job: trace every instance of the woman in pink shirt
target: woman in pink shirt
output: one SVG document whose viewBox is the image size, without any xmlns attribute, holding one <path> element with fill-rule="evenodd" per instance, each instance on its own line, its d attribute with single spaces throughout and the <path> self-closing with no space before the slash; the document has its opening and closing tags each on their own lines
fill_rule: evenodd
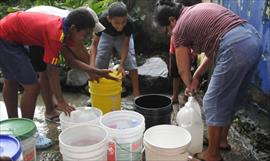
<svg viewBox="0 0 270 161">
<path fill-rule="evenodd" d="M 227 138 L 229 129 L 233 119 L 235 112 L 239 110 L 239 104 L 246 98 L 245 94 L 252 75 L 261 57 L 262 51 L 262 44 L 259 35 L 255 28 L 228 9 L 213 3 L 202 3 L 189 7 L 184 7 L 180 4 L 167 0 L 159 0 L 156 7 L 154 20 L 160 26 L 173 33 L 174 37 L 176 58 L 179 74 L 183 81 L 186 87 L 185 94 L 187 95 L 195 93 L 199 88 L 200 78 L 207 69 L 211 68 L 213 71 L 209 85 L 203 99 L 203 108 L 208 129 L 209 146 L 202 154 L 194 156 L 193 160 L 218 161 L 223 160 L 219 150 L 225 148 L 230 149 Z M 192 77 L 190 70 L 190 49 L 194 50 L 195 54 L 205 52 L 206 56 L 200 66 L 199 66 Z"/>
</svg>

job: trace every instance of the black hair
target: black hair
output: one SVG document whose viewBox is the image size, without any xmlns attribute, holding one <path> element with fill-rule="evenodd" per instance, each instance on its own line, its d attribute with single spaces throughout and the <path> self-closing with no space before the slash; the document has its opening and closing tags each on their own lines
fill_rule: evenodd
<svg viewBox="0 0 270 161">
<path fill-rule="evenodd" d="M 116 2 L 112 3 L 109 7 L 108 11 L 108 15 L 111 17 L 123 17 L 127 16 L 127 9 L 126 5 L 122 2 Z"/>
<path fill-rule="evenodd" d="M 202 2 L 202 0 L 176 0 L 176 2 L 181 3 L 185 6 L 191 6 Z"/>
<path fill-rule="evenodd" d="M 177 3 L 172 0 L 158 0 L 157 4 L 156 2 L 156 7 L 154 13 L 154 22 L 158 25 L 163 27 L 168 25 L 170 24 L 169 17 L 176 17 L 174 18 L 178 19 L 180 15 L 183 8 L 183 5 L 181 3 Z"/>
<path fill-rule="evenodd" d="M 83 30 L 81 29 L 94 28 L 95 26 L 95 21 L 93 17 L 89 11 L 87 9 L 83 8 L 79 8 L 70 12 L 67 17 L 66 20 L 67 27 L 69 28 L 72 26 L 70 25 L 75 25 L 77 31 Z"/>
</svg>

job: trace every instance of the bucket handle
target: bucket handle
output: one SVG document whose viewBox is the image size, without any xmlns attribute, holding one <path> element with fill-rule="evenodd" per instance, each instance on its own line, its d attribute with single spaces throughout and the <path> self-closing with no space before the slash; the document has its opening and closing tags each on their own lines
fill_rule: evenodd
<svg viewBox="0 0 270 161">
<path fill-rule="evenodd" d="M 143 146 L 140 152 L 133 152 L 123 147 L 118 143 L 117 142 L 115 138 L 111 138 L 110 140 L 109 138 L 109 142 L 113 142 L 114 143 L 118 146 L 121 147 L 119 148 L 129 153 L 136 154 L 144 154 L 142 153 L 146 150 L 145 149 Z"/>
</svg>

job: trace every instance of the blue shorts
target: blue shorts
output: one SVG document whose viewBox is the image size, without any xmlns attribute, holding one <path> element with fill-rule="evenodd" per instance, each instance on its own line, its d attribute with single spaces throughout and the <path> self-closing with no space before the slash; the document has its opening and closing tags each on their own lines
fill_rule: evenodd
<svg viewBox="0 0 270 161">
<path fill-rule="evenodd" d="M 246 97 L 247 88 L 252 76 L 261 57 L 262 51 L 262 43 L 259 36 L 257 31 L 251 24 L 245 23 L 234 28 L 227 32 L 220 40 L 219 48 L 217 54 L 213 71 L 209 85 L 206 93 L 203 99 L 203 106 L 205 114 L 206 120 L 207 125 L 212 126 L 229 126 L 232 122 L 235 112 L 239 110 L 239 105 Z"/>
<path fill-rule="evenodd" d="M 123 41 L 124 39 L 124 35 L 118 36 L 111 36 L 103 32 L 100 37 L 100 38 L 97 49 L 96 62 L 96 67 L 101 69 L 105 69 L 109 67 L 109 65 L 114 49 L 115 49 L 119 57 L 121 53 Z M 136 61 L 134 44 L 133 37 L 132 35 L 130 38 L 128 53 L 128 55 L 124 64 L 124 68 L 127 70 L 132 70 L 137 69 L 137 65 Z"/>
<path fill-rule="evenodd" d="M 47 65 L 43 60 L 44 52 L 44 48 L 39 46 L 29 46 L 29 50 L 28 55 L 30 59 L 31 63 L 33 67 L 36 72 L 42 72 L 46 71 L 47 67 Z"/>
<path fill-rule="evenodd" d="M 0 67 L 2 70 L 4 78 L 10 80 L 14 80 L 24 85 L 29 85 L 37 82 L 37 76 L 32 66 L 28 56 L 27 57 L 27 52 L 23 45 L 19 45 L 10 43 L 1 39 L 0 40 Z"/>
</svg>

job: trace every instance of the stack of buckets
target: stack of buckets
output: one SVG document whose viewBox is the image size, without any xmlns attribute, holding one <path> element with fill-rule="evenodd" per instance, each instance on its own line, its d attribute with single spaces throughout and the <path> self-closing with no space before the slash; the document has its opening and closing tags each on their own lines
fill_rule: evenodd
<svg viewBox="0 0 270 161">
<path fill-rule="evenodd" d="M 72 160 L 89 161 L 93 160 L 98 161 L 141 161 L 143 151 L 145 148 L 146 161 L 154 161 L 159 160 L 164 161 L 168 160 L 175 161 L 186 161 L 188 156 L 187 149 L 191 141 L 191 137 L 188 131 L 181 127 L 170 125 L 159 125 L 162 124 L 170 124 L 172 105 L 170 98 L 162 95 L 147 95 L 136 98 L 135 103 L 135 111 L 113 111 L 112 106 L 104 108 L 101 104 L 110 105 L 114 103 L 107 103 L 112 101 L 99 95 L 96 100 L 95 94 L 91 93 L 92 97 L 92 104 L 97 100 L 100 104 L 99 108 L 105 113 L 100 119 L 100 122 L 98 126 L 82 123 L 77 125 L 73 125 L 63 130 L 59 137 L 59 142 L 60 150 L 63 156 L 64 161 Z M 104 90 L 110 87 L 108 83 L 107 86 Z M 145 128 L 146 126 L 148 128 L 144 134 Z M 120 92 L 118 91 L 120 98 Z"/>
<path fill-rule="evenodd" d="M 188 155 L 189 155 L 187 151 L 191 141 L 191 137 L 190 133 L 186 130 L 184 128 L 172 125 L 159 125 L 148 128 L 144 134 L 144 138 L 143 142 L 145 149 L 145 151 L 146 161 L 187 161 Z"/>
<path fill-rule="evenodd" d="M 140 114 L 136 112 L 132 111 L 114 111 L 108 113 L 101 117 L 100 122 L 100 126 L 94 125 L 86 125 L 84 124 L 71 126 L 62 131 L 59 137 L 59 143 L 60 151 L 63 156 L 64 161 L 78 160 L 83 161 L 140 161 L 142 157 L 143 143 L 143 133 L 145 129 L 145 123 L 144 117 Z"/>
<path fill-rule="evenodd" d="M 82 161 L 107 161 L 108 137 L 108 132 L 103 128 L 99 126 L 91 125 L 77 125 L 68 128 L 61 132 L 59 136 L 59 147 L 64 161 L 73 161 L 77 160 Z"/>
<path fill-rule="evenodd" d="M 59 137 L 59 148 L 62 155 L 64 161 L 71 161 L 75 160 L 86 161 L 98 160 L 102 161 L 106 161 L 107 156 L 108 136 L 107 131 L 97 125 L 100 125 L 100 119 L 102 115 L 102 111 L 94 107 L 78 107 L 76 110 L 71 112 L 70 116 L 67 116 L 63 113 L 60 114 L 60 126 L 62 131 Z"/>
<path fill-rule="evenodd" d="M 1 121 L 0 122 L 0 131 L 1 135 L 11 135 L 17 138 L 20 142 L 22 148 L 23 160 L 26 161 L 35 161 L 36 159 L 36 149 L 35 145 L 36 141 L 35 135 L 37 131 L 36 125 L 35 125 L 33 121 L 28 119 L 22 118 L 11 118 L 13 119 L 9 119 Z M 4 147 L 7 148 L 9 147 Z"/>
<path fill-rule="evenodd" d="M 100 80 L 99 78 L 99 82 L 93 81 L 89 81 L 89 91 L 91 95 L 91 102 L 92 106 L 96 107 L 102 110 L 104 114 L 112 111 L 119 110 L 120 110 L 121 104 L 121 99 L 122 83 L 121 81 L 117 81 L 111 80 L 105 78 L 101 78 Z M 120 79 L 122 76 L 117 71 L 113 71 L 110 75 L 112 76 Z"/>
<path fill-rule="evenodd" d="M 108 161 L 139 161 L 142 159 L 143 143 L 142 145 L 143 137 L 143 133 L 145 129 L 145 121 L 144 117 L 140 114 L 136 112 L 132 111 L 114 111 L 104 115 L 101 120 L 101 126 L 105 128 L 109 133 L 110 140 L 109 144 L 108 157 Z"/>
</svg>

